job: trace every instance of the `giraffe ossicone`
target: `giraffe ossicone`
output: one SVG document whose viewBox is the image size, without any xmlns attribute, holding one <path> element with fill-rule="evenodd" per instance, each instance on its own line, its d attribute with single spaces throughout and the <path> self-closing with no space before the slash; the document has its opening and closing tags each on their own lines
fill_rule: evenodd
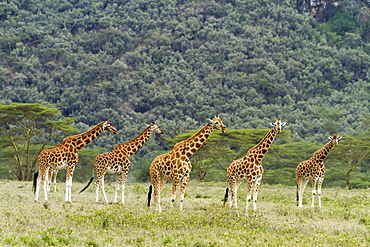
<svg viewBox="0 0 370 247">
<path fill-rule="evenodd" d="M 169 180 L 173 180 L 172 184 L 171 203 L 172 208 L 176 197 L 176 193 L 178 184 L 181 183 L 180 196 L 180 210 L 183 209 L 184 196 L 187 184 L 190 178 L 190 172 L 192 168 L 190 161 L 191 156 L 199 149 L 215 129 L 225 132 L 226 128 L 219 116 L 215 115 L 207 124 L 191 137 L 183 141 L 176 144 L 169 152 L 156 157 L 151 164 L 150 169 L 151 184 L 149 189 L 148 198 L 148 206 L 150 206 L 152 188 L 154 188 L 154 200 L 156 205 L 156 209 L 159 213 L 162 211 L 160 203 L 160 194 L 166 181 Z"/>
<path fill-rule="evenodd" d="M 95 139 L 105 130 L 114 134 L 118 133 L 112 123 L 108 120 L 106 120 L 93 127 L 93 128 L 81 134 L 73 136 L 67 137 L 57 146 L 45 149 L 39 153 L 37 159 L 38 171 L 34 173 L 33 185 L 35 193 L 35 201 L 38 201 L 40 186 L 43 185 L 44 191 L 45 201 L 48 201 L 48 189 L 51 178 L 49 178 L 49 170 L 52 169 L 57 170 L 66 169 L 66 191 L 65 202 L 70 203 L 71 201 L 71 195 L 72 179 L 75 168 L 78 161 L 78 156 L 77 152 Z"/>
<path fill-rule="evenodd" d="M 97 176 L 95 183 L 96 193 L 95 201 L 98 202 L 99 200 L 99 189 L 101 189 L 105 202 L 108 203 L 108 200 L 105 192 L 104 183 L 104 177 L 106 173 L 113 174 L 117 174 L 115 194 L 113 202 L 116 203 L 117 202 L 118 192 L 120 189 L 122 194 L 121 201 L 123 203 L 125 202 L 124 197 L 125 184 L 131 163 L 130 162 L 130 156 L 141 148 L 144 144 L 149 138 L 152 133 L 164 134 L 164 131 L 160 128 L 161 127 L 154 122 L 152 124 L 148 125 L 144 131 L 131 141 L 125 143 L 119 144 L 112 150 L 108 152 L 99 155 L 94 159 L 93 168 L 93 175 L 89 182 L 80 192 L 80 193 L 87 189 L 93 180 L 94 178 L 94 171 L 96 172 Z"/>
<path fill-rule="evenodd" d="M 248 150 L 247 154 L 242 158 L 233 161 L 229 166 L 227 170 L 227 177 L 229 188 L 226 189 L 225 197 L 224 202 L 226 202 L 227 198 L 230 197 L 229 207 L 233 207 L 233 203 L 235 208 L 238 208 L 237 201 L 237 191 L 239 187 L 242 182 L 247 182 L 247 190 L 246 205 L 245 214 L 248 215 L 249 205 L 252 198 L 252 191 L 253 193 L 253 211 L 256 211 L 256 207 L 258 192 L 262 181 L 262 177 L 264 170 L 262 166 L 262 160 L 269 150 L 276 136 L 281 132 L 281 128 L 286 124 L 279 119 L 276 119 L 276 122 L 270 124 L 274 126 L 261 141 L 257 145 L 252 148 Z"/>
<path fill-rule="evenodd" d="M 330 141 L 324 145 L 321 149 L 317 150 L 309 160 L 303 161 L 297 166 L 296 171 L 297 195 L 298 207 L 302 207 L 303 201 L 303 194 L 306 186 L 309 180 L 311 180 L 312 186 L 312 196 L 311 207 L 314 207 L 314 204 L 316 192 L 316 183 L 317 185 L 318 205 L 320 209 L 322 207 L 321 196 L 321 189 L 324 178 L 325 168 L 324 164 L 324 160 L 333 146 L 338 145 L 339 141 L 342 137 L 337 134 L 331 134 L 333 135 L 328 137 Z"/>
</svg>

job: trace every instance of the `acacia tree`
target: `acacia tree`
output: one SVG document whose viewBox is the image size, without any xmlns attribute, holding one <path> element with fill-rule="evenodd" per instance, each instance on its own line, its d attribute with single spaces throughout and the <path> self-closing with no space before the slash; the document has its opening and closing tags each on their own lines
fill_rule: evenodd
<svg viewBox="0 0 370 247">
<path fill-rule="evenodd" d="M 13 103 L 8 105 L 0 104 L 0 153 L 3 157 L 7 157 L 14 162 L 7 162 L 11 172 L 15 175 L 18 180 L 23 181 L 28 181 L 32 179 L 32 172 L 35 170 L 37 153 L 41 152 L 54 136 L 57 131 L 61 131 L 65 135 L 78 131 L 68 123 L 75 119 L 69 118 L 63 118 L 59 109 L 55 108 L 51 105 L 47 105 L 26 103 Z M 40 141 L 37 142 L 37 137 Z"/>
<path fill-rule="evenodd" d="M 353 171 L 358 167 L 360 163 L 369 158 L 370 152 L 370 148 L 368 144 L 368 138 L 361 138 L 357 139 L 353 137 L 349 136 L 343 136 L 342 140 L 338 146 L 338 147 L 333 150 L 336 158 L 342 161 L 346 164 L 346 183 L 345 188 L 350 190 L 351 186 L 350 181 L 350 176 Z"/>
</svg>

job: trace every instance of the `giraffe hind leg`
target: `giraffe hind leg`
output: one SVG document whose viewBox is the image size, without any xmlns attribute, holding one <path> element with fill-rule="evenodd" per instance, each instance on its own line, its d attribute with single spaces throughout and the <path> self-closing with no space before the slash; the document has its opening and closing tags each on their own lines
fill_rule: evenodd
<svg viewBox="0 0 370 247">
<path fill-rule="evenodd" d="M 301 177 L 303 178 L 299 179 L 297 185 L 298 183 L 298 195 L 299 199 L 298 204 L 299 207 L 302 207 L 303 201 L 303 197 L 304 191 L 308 183 L 309 179 L 307 178 Z"/>
<path fill-rule="evenodd" d="M 190 178 L 188 174 L 187 176 L 184 177 L 182 183 L 180 193 L 180 210 L 183 210 L 184 197 L 186 189 L 187 184 Z"/>
</svg>

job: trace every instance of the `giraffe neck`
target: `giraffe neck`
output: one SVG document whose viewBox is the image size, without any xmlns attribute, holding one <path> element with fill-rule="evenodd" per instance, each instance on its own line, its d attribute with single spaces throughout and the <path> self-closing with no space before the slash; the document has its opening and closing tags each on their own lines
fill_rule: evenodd
<svg viewBox="0 0 370 247">
<path fill-rule="evenodd" d="M 274 129 L 276 128 L 272 128 L 267 134 L 256 146 L 252 148 L 248 151 L 247 156 L 250 155 L 251 155 L 255 156 L 259 163 L 260 162 L 261 162 L 264 156 L 266 155 L 270 148 L 277 134 L 277 131 Z"/>
<path fill-rule="evenodd" d="M 73 148 L 77 149 L 74 151 L 77 151 L 81 149 L 87 145 L 99 136 L 103 131 L 103 127 L 104 121 L 103 121 L 91 129 L 81 134 L 73 136 L 68 137 L 63 140 L 62 145 L 67 145 L 71 147 L 70 150 L 71 152 Z"/>
<path fill-rule="evenodd" d="M 319 160 L 323 161 L 326 157 L 333 146 L 332 141 L 329 142 L 320 149 L 315 152 L 311 159 Z"/>
<path fill-rule="evenodd" d="M 183 155 L 184 155 L 188 158 L 190 158 L 204 143 L 211 134 L 213 130 L 213 126 L 210 123 L 206 125 L 191 137 L 175 145 L 173 149 L 175 152 L 179 152 Z"/>
<path fill-rule="evenodd" d="M 130 141 L 116 146 L 115 149 L 119 149 L 129 155 L 133 154 L 134 153 L 143 146 L 143 145 L 148 139 L 153 132 L 151 129 L 151 126 L 148 126 L 144 131 L 135 138 Z"/>
</svg>

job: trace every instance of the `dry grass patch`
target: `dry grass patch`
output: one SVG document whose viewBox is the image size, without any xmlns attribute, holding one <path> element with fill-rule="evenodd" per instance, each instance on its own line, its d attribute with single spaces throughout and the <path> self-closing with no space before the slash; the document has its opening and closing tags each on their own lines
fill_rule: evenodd
<svg viewBox="0 0 370 247">
<path fill-rule="evenodd" d="M 0 181 L 0 185 L 3 192 L 0 196 L 1 201 L 0 246 L 7 246 L 243 246 L 247 245 L 274 246 L 368 246 L 370 242 L 370 190 L 323 189 L 323 209 L 309 208 L 310 194 L 306 189 L 303 208 L 296 208 L 295 187 L 271 186 L 264 184 L 259 195 L 256 216 L 244 217 L 243 210 L 237 211 L 222 206 L 226 183 L 201 183 L 190 180 L 185 200 L 184 211 L 180 212 L 177 206 L 169 209 L 170 185 L 166 184 L 162 194 L 163 213 L 159 214 L 153 208 L 146 208 L 146 199 L 149 184 L 134 183 L 126 185 L 126 205 L 116 204 L 95 203 L 95 189 L 91 188 L 81 194 L 77 193 L 85 184 L 74 183 L 73 188 L 72 204 L 64 204 L 64 183 L 59 183 L 57 192 L 52 192 L 48 203 L 34 201 L 31 182 Z M 245 207 L 245 184 L 239 190 L 239 205 L 241 209 Z M 114 183 L 107 186 L 108 199 L 112 200 Z"/>
</svg>

